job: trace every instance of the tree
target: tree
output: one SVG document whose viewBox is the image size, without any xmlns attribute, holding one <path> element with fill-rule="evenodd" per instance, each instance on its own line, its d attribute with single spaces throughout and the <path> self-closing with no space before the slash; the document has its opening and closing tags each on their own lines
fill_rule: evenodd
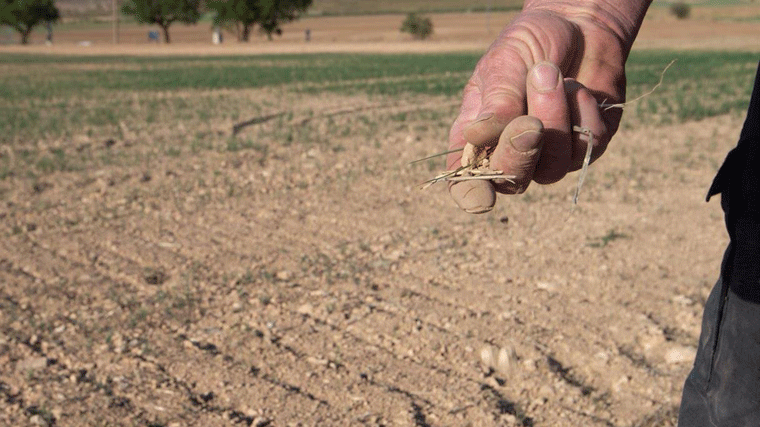
<svg viewBox="0 0 760 427">
<path fill-rule="evenodd" d="M 425 39 L 433 33 L 433 26 L 431 18 L 420 16 L 414 13 L 409 13 L 403 22 L 400 31 L 409 33 L 416 39 Z"/>
<path fill-rule="evenodd" d="M 214 20 L 214 25 L 224 27 L 229 27 L 234 26 L 238 41 L 248 41 L 251 28 L 261 20 L 261 12 L 257 0 L 209 0 L 207 3 L 208 7 L 216 13 Z"/>
<path fill-rule="evenodd" d="M 21 39 L 21 44 L 27 44 L 30 35 L 34 27 L 44 22 L 55 22 L 59 20 L 60 16 L 59 10 L 56 8 L 54 0 L 0 0 L 0 25 L 8 25 L 20 33 Z"/>
<path fill-rule="evenodd" d="M 262 0 L 263 7 L 262 10 L 262 19 L 260 23 L 261 30 L 266 34 L 269 40 L 272 40 L 272 34 L 282 35 L 281 24 L 291 22 L 298 19 L 301 13 L 306 11 L 312 5 L 312 0 Z"/>
<path fill-rule="evenodd" d="M 144 24 L 156 24 L 162 28 L 165 42 L 170 44 L 169 26 L 173 23 L 177 21 L 188 24 L 196 24 L 200 17 L 200 12 L 201 0 L 127 0 L 121 10 L 125 14 L 134 16 L 137 21 Z"/>
<path fill-rule="evenodd" d="M 213 24 L 223 26 L 234 26 L 237 31 L 239 41 L 249 41 L 251 30 L 257 23 L 271 41 L 273 33 L 279 35 L 283 32 L 280 27 L 282 23 L 290 22 L 299 18 L 301 13 L 306 11 L 312 5 L 312 0 L 208 0 L 208 7 L 217 13 Z"/>
<path fill-rule="evenodd" d="M 691 11 L 691 7 L 689 4 L 682 2 L 678 2 L 670 5 L 670 12 L 674 15 L 679 19 L 685 19 L 689 17 Z"/>
</svg>

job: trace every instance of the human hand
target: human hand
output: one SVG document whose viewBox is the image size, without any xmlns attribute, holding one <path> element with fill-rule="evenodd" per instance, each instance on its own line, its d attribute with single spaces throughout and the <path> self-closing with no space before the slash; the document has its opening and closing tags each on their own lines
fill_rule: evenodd
<svg viewBox="0 0 760 427">
<path fill-rule="evenodd" d="M 459 206 L 469 213 L 487 212 L 494 206 L 496 192 L 511 194 L 524 192 L 532 180 L 542 184 L 555 183 L 568 173 L 581 167 L 586 150 L 586 138 L 572 131 L 574 125 L 589 129 L 594 136 L 593 161 L 601 155 L 619 126 L 621 109 L 600 109 L 599 104 L 623 103 L 625 96 L 625 61 L 649 2 L 643 1 L 626 2 L 639 16 L 618 19 L 599 6 L 556 4 L 561 2 L 544 2 L 542 7 L 527 5 L 523 12 L 505 29 L 479 62 L 464 91 L 461 110 L 450 131 L 450 150 L 462 148 L 468 143 L 478 146 L 497 146 L 491 157 L 490 168 L 515 177 L 511 182 L 504 180 L 498 182 L 479 180 L 450 183 L 450 193 Z M 462 152 L 453 152 L 447 158 L 448 169 L 454 169 L 460 166 Z"/>
</svg>

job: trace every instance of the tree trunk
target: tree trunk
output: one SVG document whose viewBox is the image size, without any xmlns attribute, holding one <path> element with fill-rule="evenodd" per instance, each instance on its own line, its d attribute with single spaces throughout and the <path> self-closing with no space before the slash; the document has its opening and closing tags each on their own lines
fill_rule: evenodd
<svg viewBox="0 0 760 427">
<path fill-rule="evenodd" d="M 242 30 L 240 38 L 240 41 L 247 42 L 249 41 L 250 35 L 250 31 L 251 25 L 249 24 L 243 24 L 242 26 Z"/>
<path fill-rule="evenodd" d="M 169 44 L 170 42 L 169 28 L 169 24 L 168 23 L 166 24 L 160 24 L 164 34 L 164 39 L 165 43 Z"/>
<path fill-rule="evenodd" d="M 26 29 L 19 30 L 21 34 L 21 45 L 25 45 L 29 43 L 29 37 L 32 31 L 32 27 L 30 27 Z"/>
</svg>

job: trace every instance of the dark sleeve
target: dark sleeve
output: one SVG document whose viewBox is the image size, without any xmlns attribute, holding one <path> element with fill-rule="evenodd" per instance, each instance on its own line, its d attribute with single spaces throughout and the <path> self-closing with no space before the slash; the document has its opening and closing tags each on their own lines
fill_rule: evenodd
<svg viewBox="0 0 760 427">
<path fill-rule="evenodd" d="M 756 192 L 759 184 L 757 177 L 760 166 L 757 153 L 760 145 L 760 64 L 759 64 L 745 122 L 741 132 L 738 145 L 727 155 L 726 159 L 717 174 L 707 194 L 707 201 L 715 194 L 724 193 L 722 198 L 727 199 L 725 192 L 730 187 L 747 187 L 742 192 L 746 196 L 753 196 L 752 191 Z M 723 200 L 724 210 L 729 206 Z"/>
</svg>

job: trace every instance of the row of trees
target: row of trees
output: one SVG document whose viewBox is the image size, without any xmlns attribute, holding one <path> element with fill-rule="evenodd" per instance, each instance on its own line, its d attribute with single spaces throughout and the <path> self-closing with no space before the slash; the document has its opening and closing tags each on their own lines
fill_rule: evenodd
<svg viewBox="0 0 760 427">
<path fill-rule="evenodd" d="M 295 20 L 312 5 L 312 0 L 208 0 L 208 8 L 216 12 L 214 24 L 235 31 L 240 41 L 248 41 L 252 28 L 258 24 L 260 28 L 271 41 L 273 34 L 282 35 L 281 24 Z"/>
<path fill-rule="evenodd" d="M 162 29 L 165 42 L 170 43 L 169 27 L 176 22 L 196 24 L 204 11 L 214 12 L 214 25 L 234 31 L 240 41 L 248 41 L 253 28 L 258 25 L 271 41 L 274 34 L 281 35 L 281 24 L 298 19 L 312 4 L 312 0 L 126 0 L 121 10 L 124 14 L 132 16 L 140 23 L 157 25 Z M 50 23 L 55 22 L 61 17 L 54 0 L 0 0 L 0 25 L 9 25 L 21 34 L 21 43 L 26 44 L 34 27 L 44 22 Z"/>
<path fill-rule="evenodd" d="M 134 16 L 137 21 L 146 24 L 155 24 L 162 28 L 165 42 L 170 43 L 169 27 L 173 22 L 180 22 L 194 25 L 200 18 L 203 9 L 214 12 L 214 25 L 232 30 L 237 34 L 240 41 L 249 41 L 251 30 L 257 24 L 271 41 L 273 34 L 281 35 L 281 24 L 298 19 L 311 5 L 313 0 L 158 0 L 127 0 L 122 9 L 123 13 Z"/>
</svg>

